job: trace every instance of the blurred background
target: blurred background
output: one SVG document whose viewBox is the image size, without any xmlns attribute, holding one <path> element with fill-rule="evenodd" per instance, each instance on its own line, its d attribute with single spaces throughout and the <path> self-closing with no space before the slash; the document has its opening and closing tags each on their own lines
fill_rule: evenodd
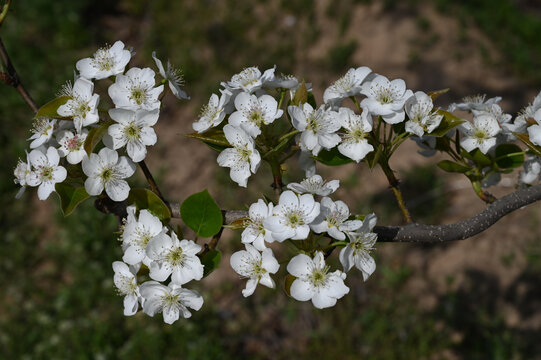
<svg viewBox="0 0 541 360">
<path fill-rule="evenodd" d="M 541 359 L 541 212 L 538 204 L 515 212 L 481 234 L 465 241 L 431 246 L 407 244 L 380 244 L 375 254 L 378 268 L 366 284 L 354 269 L 346 281 L 352 292 L 331 309 L 321 310 L 287 297 L 279 280 L 276 291 L 261 287 L 247 300 L 239 293 L 246 283 L 229 269 L 229 254 L 240 249 L 239 234 L 227 230 L 219 246 L 224 252 L 220 269 L 195 286 L 206 298 L 203 309 L 169 327 L 160 316 L 122 316 L 122 298 L 115 293 L 111 263 L 122 257 L 115 218 L 97 212 L 89 199 L 67 218 L 62 217 L 55 194 L 42 203 L 31 190 L 16 202 L 12 173 L 18 158 L 24 156 L 33 114 L 14 90 L 2 84 L 0 100 L 0 140 L 2 144 L 0 224 L 0 359 L 277 359 L 304 358 L 333 359 Z M 13 3 L 0 35 L 23 82 L 39 105 L 49 101 L 65 82 L 72 79 L 76 61 L 92 55 L 99 47 L 120 40 L 138 51 L 130 66 L 153 66 L 151 52 L 183 69 L 190 102 L 167 97 L 156 129 L 159 141 L 149 152 L 148 163 L 167 198 L 179 201 L 207 187 L 223 208 L 243 208 L 265 194 L 272 194 L 270 172 L 264 167 L 250 180 L 253 190 L 239 189 L 216 163 L 216 154 L 202 143 L 183 137 L 218 85 L 245 67 L 256 65 L 262 70 L 277 65 L 277 73 L 292 74 L 311 82 L 319 102 L 325 88 L 352 67 L 367 66 L 391 79 L 403 78 L 411 89 L 427 91 L 452 88 L 435 103 L 444 108 L 463 97 L 480 93 L 503 96 L 502 109 L 514 115 L 530 102 L 541 88 L 541 8 L 536 0 L 404 0 L 294 0 L 280 1 L 186 0 L 182 1 L 20 0 Z M 438 159 L 420 157 L 414 142 L 406 142 L 390 163 L 402 180 L 406 201 L 417 221 L 438 224 L 456 222 L 484 209 L 465 179 L 440 172 L 434 165 Z M 354 213 L 376 212 L 380 224 L 400 224 L 401 219 L 380 169 L 352 166 L 320 169 L 326 178 L 340 178 L 342 186 L 336 198 L 346 201 Z M 491 191 L 498 196 L 512 191 L 516 173 Z M 285 181 L 299 181 L 301 174 L 288 169 Z M 145 184 L 139 173 L 139 186 Z"/>
</svg>

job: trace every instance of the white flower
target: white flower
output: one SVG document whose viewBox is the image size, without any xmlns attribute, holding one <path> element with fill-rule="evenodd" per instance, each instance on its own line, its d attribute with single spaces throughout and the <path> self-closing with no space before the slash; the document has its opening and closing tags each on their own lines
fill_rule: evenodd
<svg viewBox="0 0 541 360">
<path fill-rule="evenodd" d="M 27 185 L 26 180 L 31 171 L 31 166 L 28 160 L 28 153 L 27 156 L 27 162 L 23 162 L 20 158 L 17 165 L 14 170 L 14 174 L 15 178 L 14 180 L 15 184 L 19 184 L 21 187 L 15 197 L 18 199 L 21 197 L 25 190 Z"/>
<path fill-rule="evenodd" d="M 538 110 L 541 109 L 541 90 L 534 99 L 534 101 L 521 111 L 519 115 L 515 119 L 513 124 L 505 124 L 504 127 L 508 130 L 514 132 L 521 133 L 525 133 L 527 128 L 528 124 L 527 120 L 533 118 Z"/>
<path fill-rule="evenodd" d="M 418 136 L 422 137 L 424 133 L 430 133 L 438 127 L 444 115 L 440 115 L 433 111 L 433 102 L 431 97 L 421 91 L 418 91 L 405 102 L 405 110 L 409 119 L 405 125 L 405 130 Z"/>
<path fill-rule="evenodd" d="M 102 148 L 98 154 L 92 153 L 89 157 L 85 157 L 82 162 L 82 167 L 83 171 L 88 177 L 85 182 L 85 189 L 89 195 L 100 195 L 104 189 L 109 197 L 114 201 L 122 201 L 128 198 L 130 188 L 127 182 L 123 179 L 131 177 L 134 173 L 136 169 L 135 164 L 125 156 L 118 157 L 118 152 L 107 148 Z"/>
<path fill-rule="evenodd" d="M 348 245 L 342 249 L 339 255 L 340 261 L 346 272 L 350 270 L 355 265 L 362 273 L 365 282 L 374 271 L 376 266 L 374 259 L 370 256 L 370 252 L 374 249 L 374 245 L 377 239 L 377 234 L 371 232 L 377 221 L 377 217 L 373 213 L 366 216 L 360 229 L 353 233 L 347 233 L 350 241 Z"/>
<path fill-rule="evenodd" d="M 203 106 L 200 115 L 199 120 L 192 124 L 193 129 L 199 133 L 201 133 L 209 129 L 209 128 L 218 126 L 224 119 L 226 115 L 225 107 L 229 100 L 232 95 L 232 93 L 227 90 L 223 90 L 219 99 L 216 94 L 212 94 L 207 105 Z"/>
<path fill-rule="evenodd" d="M 226 138 L 233 147 L 225 149 L 220 153 L 217 159 L 218 164 L 223 167 L 231 167 L 230 176 L 233 181 L 237 182 L 239 186 L 246 187 L 247 181 L 251 174 L 256 172 L 260 164 L 261 160 L 260 154 L 255 148 L 253 139 L 243 130 L 228 124 L 223 127 L 223 130 Z"/>
<path fill-rule="evenodd" d="M 43 118 L 36 118 L 33 123 L 33 129 L 30 131 L 34 134 L 26 140 L 33 140 L 30 144 L 30 148 L 33 149 L 45 144 L 51 139 L 56 126 L 57 120 L 53 119 Z"/>
<path fill-rule="evenodd" d="M 229 90 L 240 90 L 244 92 L 252 93 L 262 87 L 264 83 L 272 81 L 274 78 L 275 67 L 268 69 L 262 74 L 257 67 L 249 67 L 244 69 L 238 74 L 233 75 L 229 82 L 222 82 L 221 85 L 225 88 Z"/>
<path fill-rule="evenodd" d="M 262 251 L 266 248 L 265 241 L 269 242 L 273 242 L 272 233 L 264 227 L 263 220 L 272 215 L 273 205 L 272 203 L 267 204 L 260 198 L 257 203 L 251 204 L 248 212 L 249 218 L 246 222 L 247 225 L 241 235 L 241 241 L 245 244 L 252 244 L 257 250 Z"/>
<path fill-rule="evenodd" d="M 496 104 L 501 100 L 501 97 L 494 97 L 489 99 L 485 101 L 486 94 L 477 94 L 479 95 L 469 96 L 462 99 L 463 103 L 452 103 L 448 108 L 448 112 L 453 112 L 456 110 L 466 111 L 470 112 L 473 110 L 485 110 L 489 109 L 491 105 Z"/>
<path fill-rule="evenodd" d="M 460 142 L 461 146 L 468 152 L 478 147 L 482 153 L 486 154 L 492 147 L 496 145 L 496 136 L 501 130 L 495 117 L 488 113 L 483 113 L 477 116 L 474 116 L 473 125 L 469 122 L 462 123 L 458 128 L 464 135 Z"/>
<path fill-rule="evenodd" d="M 157 140 L 155 132 L 151 126 L 155 125 L 159 117 L 159 109 L 149 111 L 141 109 L 134 111 L 126 109 L 117 109 L 109 109 L 109 114 L 112 119 L 118 123 L 109 126 L 108 133 L 111 137 L 113 142 L 113 148 L 118 149 L 125 146 L 129 157 L 135 162 L 139 162 L 145 159 L 147 153 L 146 146 L 151 146 L 155 144 Z"/>
<path fill-rule="evenodd" d="M 164 281 L 171 275 L 171 279 L 172 283 L 181 285 L 193 280 L 200 280 L 203 276 L 204 267 L 197 256 L 202 247 L 191 240 L 179 240 L 176 234 L 172 232 L 171 237 L 163 232 L 161 232 L 148 242 L 146 250 L 147 256 L 152 260 L 150 268 L 150 276 L 153 280 Z"/>
<path fill-rule="evenodd" d="M 333 202 L 329 197 L 323 197 L 321 201 L 321 210 L 319 215 L 310 225 L 310 227 L 314 232 L 319 233 L 327 232 L 331 237 L 340 240 L 345 240 L 346 236 L 345 233 L 348 233 L 360 228 L 363 222 L 359 220 L 347 220 L 350 214 L 349 209 L 344 202 L 340 201 Z"/>
<path fill-rule="evenodd" d="M 540 109 L 535 112 L 533 118 L 537 123 L 537 124 L 529 126 L 527 129 L 530 140 L 532 143 L 537 145 L 541 145 L 541 109 Z"/>
<path fill-rule="evenodd" d="M 157 313 L 162 312 L 165 323 L 170 324 L 174 323 L 181 315 L 184 319 L 191 317 L 191 313 L 188 308 L 198 311 L 202 307 L 204 300 L 196 291 L 185 289 L 176 284 L 172 284 L 165 286 L 155 281 L 147 281 L 140 286 L 140 293 L 145 300 L 143 306 L 143 312 L 152 317 Z"/>
<path fill-rule="evenodd" d="M 120 41 L 116 41 L 111 48 L 107 46 L 96 51 L 94 54 L 93 58 L 87 58 L 79 60 L 76 65 L 77 70 L 78 70 L 83 78 L 90 79 L 94 78 L 98 80 L 122 73 L 124 69 L 131 57 L 130 51 L 124 49 L 124 43 Z"/>
<path fill-rule="evenodd" d="M 302 132 L 300 139 L 300 146 L 302 150 L 311 150 L 313 155 L 317 155 L 322 148 L 330 149 L 336 146 L 340 141 L 340 136 L 334 133 L 340 129 L 341 125 L 338 114 L 330 109 L 326 109 L 322 106 L 315 111 L 309 103 L 305 103 L 301 106 L 289 106 L 288 111 L 290 115 L 293 126 L 298 130 Z"/>
<path fill-rule="evenodd" d="M 257 137 L 261 133 L 260 126 L 272 123 L 276 119 L 281 117 L 284 111 L 278 108 L 278 102 L 270 95 L 263 95 L 259 97 L 244 92 L 237 95 L 234 101 L 235 105 L 236 111 L 229 116 L 229 124 L 241 128 L 253 138 Z"/>
<path fill-rule="evenodd" d="M 360 93 L 362 83 L 372 71 L 369 67 L 360 67 L 358 69 L 350 68 L 346 74 L 335 82 L 324 91 L 324 96 L 323 96 L 325 104 L 337 105 L 338 106 L 341 104 L 342 100 L 350 96 L 354 96 Z"/>
<path fill-rule="evenodd" d="M 272 232 L 272 236 L 274 240 L 281 242 L 289 238 L 295 240 L 302 240 L 308 237 L 310 229 L 309 224 L 319 215 L 320 209 L 320 204 L 316 202 L 311 194 L 305 194 L 298 197 L 293 191 L 285 191 L 280 195 L 279 204 L 274 207 L 272 216 L 266 218 L 263 222 L 264 227 Z"/>
<path fill-rule="evenodd" d="M 108 90 L 109 95 L 117 108 L 124 108 L 132 110 L 142 109 L 147 110 L 159 109 L 160 105 L 158 98 L 164 87 L 163 84 L 155 88 L 155 74 L 153 70 L 149 68 L 141 68 L 133 67 L 127 71 L 125 75 L 119 74 L 116 78 L 115 83 L 110 86 Z"/>
<path fill-rule="evenodd" d="M 541 157 L 533 156 L 523 163 L 523 170 L 519 176 L 519 183 L 528 184 L 533 184 L 537 178 L 538 179 L 541 172 Z"/>
<path fill-rule="evenodd" d="M 82 128 L 82 131 L 78 134 L 68 130 L 60 131 L 57 136 L 57 140 L 60 146 L 58 150 L 61 157 L 66 157 L 68 163 L 72 164 L 76 164 L 80 163 L 86 154 L 86 152 L 84 149 L 84 144 L 88 134 L 88 130 Z"/>
<path fill-rule="evenodd" d="M 164 79 L 168 81 L 169 88 L 174 96 L 179 99 L 185 99 L 189 100 L 191 98 L 180 88 L 184 83 L 183 77 L 181 71 L 172 67 L 171 63 L 167 60 L 167 70 L 165 70 L 161 60 L 158 59 L 153 51 L 152 56 L 158 68 L 160 74 Z"/>
<path fill-rule="evenodd" d="M 149 241 L 164 230 L 164 228 L 159 218 L 151 214 L 148 210 L 144 209 L 140 211 L 138 219 L 135 216 L 135 206 L 128 206 L 127 211 L 128 215 L 125 223 L 123 227 L 123 231 L 121 236 L 123 243 L 124 254 L 123 261 L 131 265 L 139 264 L 143 261 L 148 267 L 151 261 L 146 255 L 146 248 Z"/>
<path fill-rule="evenodd" d="M 291 183 L 287 185 L 287 188 L 299 194 L 308 193 L 323 196 L 327 196 L 335 192 L 338 188 L 340 183 L 339 180 L 332 180 L 327 182 L 323 180 L 321 176 L 316 174 L 304 180 L 299 183 Z"/>
<path fill-rule="evenodd" d="M 413 95 L 412 91 L 406 88 L 405 82 L 401 79 L 397 79 L 390 81 L 385 76 L 377 75 L 374 79 L 362 85 L 361 93 L 367 96 L 361 103 L 362 108 L 366 107 L 371 114 L 382 116 L 383 120 L 390 124 L 394 124 L 402 122 L 405 118 L 404 105 L 406 100 Z"/>
<path fill-rule="evenodd" d="M 247 282 L 246 287 L 242 292 L 243 296 L 247 297 L 253 294 L 256 288 L 259 283 L 270 288 L 275 288 L 275 283 L 269 274 L 275 274 L 279 269 L 279 265 L 270 248 L 266 248 L 260 253 L 256 248 L 249 244 L 246 244 L 246 250 L 243 250 L 233 253 L 230 259 L 231 268 L 240 275 L 249 279 Z"/>
<path fill-rule="evenodd" d="M 355 114 L 351 109 L 345 108 L 340 108 L 339 113 L 339 117 L 341 122 L 341 126 L 346 130 L 341 143 L 338 147 L 338 151 L 342 154 L 352 159 L 358 163 L 361 160 L 366 156 L 366 154 L 374 150 L 373 146 L 369 144 L 367 138 L 368 134 L 372 129 L 371 119 L 368 110 L 364 109 L 361 115 Z"/>
<path fill-rule="evenodd" d="M 120 294 L 124 296 L 124 316 L 132 316 L 138 311 L 138 303 L 140 295 L 136 277 L 137 270 L 133 267 L 129 267 L 124 263 L 119 261 L 115 261 L 112 266 L 114 271 L 114 283 Z"/>
<path fill-rule="evenodd" d="M 55 189 L 55 184 L 64 181 L 67 176 L 67 172 L 65 168 L 61 166 L 58 166 L 60 158 L 57 150 L 53 147 L 48 147 L 46 154 L 38 149 L 31 151 L 28 157 L 29 162 L 33 170 L 26 176 L 26 184 L 33 187 L 39 185 L 38 192 L 38 198 L 41 200 L 46 200 Z"/>
<path fill-rule="evenodd" d="M 62 95 L 71 97 L 65 104 L 58 107 L 57 112 L 61 116 L 73 118 L 74 126 L 78 133 L 80 133 L 83 126 L 93 124 L 98 122 L 99 118 L 97 106 L 99 101 L 99 94 L 93 94 L 94 84 L 90 81 L 84 78 L 78 78 L 72 87 L 68 86 L 64 88 Z"/>
<path fill-rule="evenodd" d="M 302 301 L 306 301 L 311 300 L 314 306 L 320 309 L 334 306 L 339 299 L 349 292 L 349 288 L 343 283 L 347 275 L 341 271 L 337 270 L 331 273 L 329 272 L 329 268 L 325 263 L 323 253 L 318 250 L 313 259 L 304 254 L 300 254 L 292 258 L 287 267 L 287 271 L 296 278 L 291 285 L 290 292 L 291 296 L 297 300 Z"/>
</svg>

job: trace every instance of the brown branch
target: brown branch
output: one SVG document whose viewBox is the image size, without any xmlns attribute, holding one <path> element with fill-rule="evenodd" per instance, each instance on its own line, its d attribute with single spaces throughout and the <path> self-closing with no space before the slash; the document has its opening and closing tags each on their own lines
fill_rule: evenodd
<svg viewBox="0 0 541 360">
<path fill-rule="evenodd" d="M 158 186 L 146 164 L 143 160 L 138 163 L 143 172 L 146 179 L 152 191 L 153 192 L 164 201 L 165 204 L 168 205 L 168 203 L 163 196 Z"/>
<path fill-rule="evenodd" d="M 0 37 L 0 57 L 6 68 L 7 72 L 7 78 L 3 72 L 3 79 L 6 84 L 14 87 L 18 91 L 20 95 L 23 99 L 33 111 L 36 114 L 39 108 L 35 102 L 25 88 L 20 80 L 18 75 L 10 59 L 6 49 Z"/>
</svg>

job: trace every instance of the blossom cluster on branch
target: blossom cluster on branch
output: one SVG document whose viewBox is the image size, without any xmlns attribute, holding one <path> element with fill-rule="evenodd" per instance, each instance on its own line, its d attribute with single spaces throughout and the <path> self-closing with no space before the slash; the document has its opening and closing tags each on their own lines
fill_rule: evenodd
<svg viewBox="0 0 541 360">
<path fill-rule="evenodd" d="M 54 190 L 58 193 L 64 214 L 68 215 L 82 202 L 92 196 L 118 204 L 126 212 L 121 227 L 123 259 L 113 263 L 115 285 L 124 299 L 124 315 L 134 315 L 139 309 L 151 316 L 161 312 L 166 323 L 189 317 L 203 306 L 203 296 L 185 286 L 208 275 L 220 264 L 221 255 L 216 246 L 225 227 L 242 231 L 240 238 L 245 249 L 234 252 L 229 264 L 247 283 L 241 294 L 251 296 L 259 284 L 274 289 L 281 263 L 287 263 L 284 279 L 286 292 L 296 300 L 312 302 L 316 308 L 329 308 L 349 292 L 345 274 L 355 266 L 366 281 L 377 268 L 371 254 L 377 241 L 376 214 L 352 214 L 345 202 L 331 198 L 339 186 L 339 180 L 325 181 L 317 172 L 316 163 L 332 166 L 354 163 L 371 168 L 381 166 L 406 223 L 413 220 L 389 160 L 405 140 L 411 139 L 418 143 L 421 155 L 430 156 L 439 151 L 450 157 L 436 164 L 443 170 L 463 174 L 470 180 L 476 195 L 488 204 L 497 199 L 485 190 L 499 182 L 501 176 L 523 166 L 517 178 L 517 187 L 527 187 L 538 181 L 541 173 L 541 93 L 514 119 L 498 105 L 501 98 L 469 97 L 444 109 L 435 106 L 436 99 L 448 90 L 427 92 L 409 90 L 402 79 L 390 80 L 366 67 L 351 68 L 324 91 L 322 102 L 318 105 L 310 84 L 291 75 L 276 75 L 276 66 L 262 72 L 256 67 L 248 67 L 222 83 L 218 93 L 212 94 L 193 125 L 194 132 L 186 136 L 202 141 L 218 153 L 218 166 L 229 168 L 230 177 L 238 186 L 247 187 L 249 180 L 265 162 L 272 171 L 275 201 L 265 196 L 249 206 L 248 215 L 225 226 L 221 209 L 206 190 L 192 195 L 180 205 L 180 217 L 199 237 L 210 239 L 205 245 L 183 238 L 181 227 L 174 230 L 170 223 L 172 206 L 163 196 L 144 161 L 149 147 L 156 144 L 157 137 L 153 127 L 159 119 L 163 96 L 168 92 L 179 99 L 190 99 L 184 91 L 181 73 L 151 54 L 162 80 L 156 84 L 156 72 L 149 68 L 127 67 L 134 53 L 120 41 L 76 62 L 77 73 L 73 83 L 65 85 L 56 98 L 37 110 L 26 160 L 20 160 L 14 171 L 15 183 L 20 185 L 19 198 L 26 187 L 38 187 L 38 198 L 45 201 Z M 290 184 L 283 184 L 284 163 L 296 160 L 306 177 Z M 151 189 L 134 189 L 128 182 L 140 165 Z M 337 248 L 341 269 L 331 269 L 333 262 L 328 259 Z M 107 94 L 98 94 L 93 86 L 99 81 L 107 85 Z M 292 245 L 293 251 L 279 247 L 284 241 Z M 100 101 L 107 95 L 113 107 L 106 109 L 108 101 Z"/>
</svg>

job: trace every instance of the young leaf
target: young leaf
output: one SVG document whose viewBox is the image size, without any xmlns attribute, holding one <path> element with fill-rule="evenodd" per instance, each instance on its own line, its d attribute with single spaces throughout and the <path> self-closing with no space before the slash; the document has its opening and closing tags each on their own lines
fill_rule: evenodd
<svg viewBox="0 0 541 360">
<path fill-rule="evenodd" d="M 451 89 L 449 88 L 445 88 L 447 89 L 443 89 L 429 92 L 426 94 L 432 98 L 432 100 L 438 99 L 437 98 L 440 96 L 446 93 Z"/>
<path fill-rule="evenodd" d="M 492 160 L 486 155 L 481 152 L 478 148 L 475 149 L 469 152 L 462 150 L 461 154 L 463 157 L 471 160 L 481 167 L 489 166 L 492 164 Z"/>
<path fill-rule="evenodd" d="M 304 79 L 303 81 L 296 91 L 295 95 L 291 101 L 291 104 L 294 105 L 298 106 L 307 102 L 308 100 L 308 94 L 306 86 Z"/>
<path fill-rule="evenodd" d="M 470 170 L 470 168 L 466 166 L 453 162 L 449 160 L 444 160 L 437 163 L 438 168 L 439 167 L 446 172 L 465 173 Z"/>
<path fill-rule="evenodd" d="M 203 237 L 211 237 L 220 231 L 223 223 L 223 217 L 220 209 L 207 190 L 189 196 L 181 205 L 180 210 L 181 217 L 185 224 L 193 230 L 199 235 Z"/>
<path fill-rule="evenodd" d="M 529 138 L 528 134 L 519 133 L 513 132 L 513 136 L 514 135 L 526 145 L 535 155 L 540 156 L 541 156 L 541 147 L 538 146 L 532 143 Z"/>
<path fill-rule="evenodd" d="M 86 191 L 84 187 L 76 187 L 65 182 L 63 183 L 58 183 L 55 185 L 55 189 L 60 199 L 61 207 L 64 216 L 68 216 L 74 211 L 76 207 L 90 196 Z"/>
<path fill-rule="evenodd" d="M 336 147 L 329 150 L 321 150 L 318 155 L 319 156 L 314 156 L 314 159 L 326 165 L 331 166 L 337 166 L 353 162 L 355 161 L 347 157 L 340 153 Z"/>
<path fill-rule="evenodd" d="M 171 213 L 168 207 L 156 194 L 151 191 L 147 189 L 131 189 L 128 197 L 127 202 L 129 205 L 134 204 L 136 205 L 138 209 L 146 209 L 156 216 L 164 223 L 168 223 L 171 218 Z"/>
<path fill-rule="evenodd" d="M 425 135 L 439 137 L 445 136 L 449 131 L 455 128 L 466 121 L 466 120 L 461 119 L 449 112 L 439 109 L 436 112 L 441 115 L 443 115 L 440 125 L 435 130 L 430 133 Z"/>
<path fill-rule="evenodd" d="M 203 278 L 207 276 L 213 271 L 219 267 L 219 264 L 221 260 L 221 252 L 218 250 L 211 250 L 206 253 L 200 258 L 201 262 L 204 266 Z"/>
<path fill-rule="evenodd" d="M 199 133 L 195 132 L 194 133 L 184 134 L 184 136 L 192 138 L 201 140 L 212 149 L 221 152 L 226 148 L 231 146 L 227 140 L 222 130 L 220 130 L 213 128 L 203 133 Z"/>
<path fill-rule="evenodd" d="M 113 121 L 107 121 L 103 123 L 103 124 L 96 128 L 92 128 L 89 132 L 83 146 L 87 154 L 90 155 L 98 143 L 102 140 L 103 136 L 107 133 L 108 127 L 113 124 Z"/>
<path fill-rule="evenodd" d="M 521 166 L 524 162 L 524 157 L 523 150 L 518 146 L 514 144 L 501 144 L 496 147 L 495 151 L 496 163 L 498 167 L 503 169 L 510 168 L 515 168 Z"/>
<path fill-rule="evenodd" d="M 51 101 L 39 108 L 36 114 L 35 118 L 40 118 L 44 117 L 47 118 L 51 118 L 65 120 L 69 120 L 72 118 L 67 117 L 63 117 L 58 114 L 57 111 L 58 108 L 66 103 L 70 98 L 69 96 L 62 96 Z"/>
</svg>

